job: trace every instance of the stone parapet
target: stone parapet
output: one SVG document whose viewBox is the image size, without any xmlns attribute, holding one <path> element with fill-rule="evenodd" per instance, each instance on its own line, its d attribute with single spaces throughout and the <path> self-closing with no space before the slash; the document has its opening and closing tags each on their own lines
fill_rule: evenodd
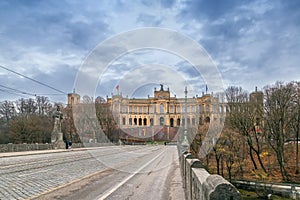
<svg viewBox="0 0 300 200">
<path fill-rule="evenodd" d="M 183 184 L 186 194 L 187 200 L 220 200 L 218 199 L 227 200 L 238 200 L 242 199 L 241 195 L 237 189 L 229 182 L 221 176 L 217 175 L 212 175 L 207 172 L 200 161 L 200 160 L 192 158 L 192 155 L 187 152 L 183 152 L 179 150 L 180 155 L 179 155 L 181 171 L 183 178 Z"/>
</svg>

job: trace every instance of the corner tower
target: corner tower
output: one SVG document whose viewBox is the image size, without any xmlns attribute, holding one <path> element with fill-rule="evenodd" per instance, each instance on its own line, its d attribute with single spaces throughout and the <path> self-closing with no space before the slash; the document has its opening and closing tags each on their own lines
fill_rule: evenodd
<svg viewBox="0 0 300 200">
<path fill-rule="evenodd" d="M 80 95 L 75 93 L 75 89 L 74 88 L 73 93 L 69 93 L 68 96 L 68 106 L 70 106 L 75 105 L 80 103 Z"/>
</svg>

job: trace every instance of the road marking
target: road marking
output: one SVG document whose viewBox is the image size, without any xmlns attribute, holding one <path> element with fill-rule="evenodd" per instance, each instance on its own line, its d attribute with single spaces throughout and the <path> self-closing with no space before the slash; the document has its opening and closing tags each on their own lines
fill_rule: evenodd
<svg viewBox="0 0 300 200">
<path fill-rule="evenodd" d="M 109 196 L 114 192 L 128 181 L 134 176 L 141 171 L 152 162 L 165 152 L 165 150 L 164 150 L 156 156 L 145 164 L 140 168 L 138 169 L 129 176 L 122 181 L 114 187 L 102 195 L 99 195 L 96 199 L 100 200 L 104 200 L 105 199 Z M 99 197 L 100 196 L 102 197 Z"/>
</svg>

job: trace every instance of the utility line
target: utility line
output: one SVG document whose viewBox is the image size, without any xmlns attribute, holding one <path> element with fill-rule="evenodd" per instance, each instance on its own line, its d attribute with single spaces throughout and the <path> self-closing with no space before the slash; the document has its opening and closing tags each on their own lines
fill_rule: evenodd
<svg viewBox="0 0 300 200">
<path fill-rule="evenodd" d="M 18 90 L 11 88 L 10 89 L 14 91 L 17 91 L 15 92 L 14 92 L 3 89 L 0 88 L 0 92 L 2 92 L 14 95 L 21 97 L 26 98 L 24 95 L 24 94 L 34 96 L 38 96 L 42 94 L 37 95 L 33 94 L 35 95 L 29 93 Z M 54 104 L 59 103 L 57 102 L 52 100 L 51 101 L 48 97 L 49 102 L 52 102 Z M 3 87 L 8 89 L 9 87 L 1 85 L 0 86 L 1 87 Z M 51 95 L 63 95 L 61 94 L 48 94 Z M 69 104 L 59 102 L 61 104 L 67 105 Z M 22 94 L 15 93 L 18 92 Z M 0 102 L 1 104 L 1 100 Z"/>
<path fill-rule="evenodd" d="M 33 95 L 31 96 L 36 96 L 36 94 L 25 92 L 20 90 L 5 86 L 0 84 L 0 88 L 1 87 L 12 90 L 18 92 L 22 94 Z"/>
<path fill-rule="evenodd" d="M 18 94 L 14 92 L 9 91 L 2 89 L 0 89 L 0 91 L 14 95 L 22 97 L 26 97 L 20 94 Z"/>
<path fill-rule="evenodd" d="M 1 65 L 0 66 L 0 67 L 6 70 L 18 75 L 30 80 L 37 83 L 49 88 L 54 90 L 63 94 L 68 94 L 51 86 L 36 80 L 24 75 L 17 72 L 13 70 L 7 68 Z"/>
</svg>

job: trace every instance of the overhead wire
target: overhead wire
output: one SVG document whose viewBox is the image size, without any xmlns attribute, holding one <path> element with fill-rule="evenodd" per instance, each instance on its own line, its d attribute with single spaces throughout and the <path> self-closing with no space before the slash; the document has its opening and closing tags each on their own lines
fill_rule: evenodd
<svg viewBox="0 0 300 200">
<path fill-rule="evenodd" d="M 26 98 L 27 97 L 23 95 L 26 95 L 38 97 L 36 96 L 42 96 L 42 94 L 33 94 L 29 93 L 19 90 L 15 89 L 5 86 L 4 86 L 0 84 L 0 87 L 7 88 L 7 89 L 2 89 L 0 88 L 0 92 L 4 92 L 10 94 L 15 95 L 17 96 Z M 62 104 L 67 105 L 66 103 L 58 102 L 54 101 L 50 99 L 48 99 L 48 101 L 53 103 L 54 104 L 58 103 Z M 7 90 L 8 89 L 9 89 L 14 91 L 16 92 L 14 92 Z M 63 95 L 61 94 L 52 94 L 55 95 Z M 45 95 L 44 93 L 43 95 Z M 16 93 L 17 92 L 19 93 Z"/>
<path fill-rule="evenodd" d="M 8 68 L 1 65 L 0 64 L 0 68 L 1 68 L 13 73 L 25 78 L 30 80 L 34 82 L 49 88 L 63 94 L 67 94 L 66 92 L 62 91 L 51 86 L 47 84 L 43 83 L 42 82 L 29 77 L 22 74 L 13 70 L 9 69 Z"/>
<path fill-rule="evenodd" d="M 36 94 L 31 93 L 22 91 L 17 89 L 16 89 L 6 86 L 0 84 L 0 88 L 1 87 L 11 90 L 15 91 L 22 94 L 28 94 L 26 95 L 36 96 Z"/>
</svg>

